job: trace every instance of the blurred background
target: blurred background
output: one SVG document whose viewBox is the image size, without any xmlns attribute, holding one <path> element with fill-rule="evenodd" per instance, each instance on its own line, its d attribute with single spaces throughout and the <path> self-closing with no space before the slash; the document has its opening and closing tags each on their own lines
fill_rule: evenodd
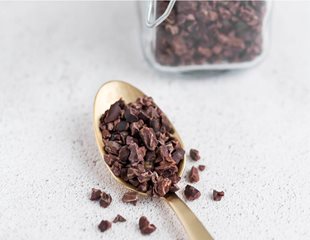
<svg viewBox="0 0 310 240">
<path fill-rule="evenodd" d="M 148 239 L 186 239 L 186 235 L 176 217 L 166 204 L 159 200 L 142 199 L 136 208 L 122 204 L 120 199 L 125 190 L 114 181 L 103 164 L 96 147 L 92 127 L 92 104 L 97 89 L 106 81 L 116 79 L 128 81 L 152 96 L 171 119 L 182 137 L 188 150 L 193 147 L 199 149 L 207 169 L 197 186 L 202 192 L 201 200 L 188 204 L 216 239 L 310 239 L 310 233 L 310 166 L 310 70 L 309 43 L 310 1 L 275 1 L 271 12 L 271 45 L 264 62 L 250 69 L 217 73 L 175 74 L 162 73 L 151 67 L 144 59 L 141 42 L 141 33 L 137 2 L 132 1 L 105 1 L 101 2 L 0 2 L 0 220 L 0 239 L 117 239 L 140 239 L 141 235 L 137 226 L 138 219 L 144 213 L 159 229 Z M 104 210 L 88 200 L 89 190 L 96 185 L 111 193 L 114 201 L 110 208 Z M 126 224 L 112 227 L 111 231 L 100 233 L 96 227 L 102 218 L 112 219 L 118 212 L 129 220 Z M 213 188 L 225 190 L 225 198 L 220 202 L 214 202 L 209 198 Z M 191 169 L 192 163 L 188 163 L 187 169 Z"/>
</svg>

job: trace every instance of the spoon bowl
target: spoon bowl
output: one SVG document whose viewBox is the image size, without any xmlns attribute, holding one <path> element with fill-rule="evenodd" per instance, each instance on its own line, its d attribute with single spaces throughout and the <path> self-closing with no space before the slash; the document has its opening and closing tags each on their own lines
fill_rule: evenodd
<svg viewBox="0 0 310 240">
<path fill-rule="evenodd" d="M 128 83 L 121 81 L 114 80 L 104 83 L 97 93 L 94 102 L 93 117 L 93 121 L 96 140 L 99 151 L 103 159 L 105 153 L 104 149 L 104 145 L 99 127 L 100 122 L 100 118 L 104 112 L 110 108 L 110 106 L 121 98 L 125 101 L 125 103 L 135 102 L 137 98 L 145 96 L 143 92 Z M 203 225 L 191 210 L 178 196 L 176 193 L 169 193 L 164 197 L 163 197 L 170 206 L 175 212 L 179 219 L 182 223 L 190 239 L 195 240 L 211 240 L 213 239 L 206 229 Z M 140 194 L 146 196 L 147 194 L 138 190 L 132 185 L 126 182 L 119 177 L 115 176 L 108 164 L 104 161 L 112 175 L 116 180 L 127 188 Z M 185 155 L 184 159 L 180 162 L 178 174 L 181 178 L 185 167 L 186 157 Z M 173 135 L 179 142 L 184 150 L 184 145 L 179 135 L 173 126 L 174 131 Z"/>
</svg>

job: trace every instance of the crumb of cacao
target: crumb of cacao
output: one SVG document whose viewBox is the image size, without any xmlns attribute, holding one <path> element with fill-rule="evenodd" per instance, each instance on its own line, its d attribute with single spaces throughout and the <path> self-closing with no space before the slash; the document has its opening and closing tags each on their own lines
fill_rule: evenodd
<svg viewBox="0 0 310 240">
<path fill-rule="evenodd" d="M 127 192 L 123 195 L 122 200 L 125 203 L 130 203 L 134 205 L 135 206 L 138 200 L 138 195 L 137 193 L 133 191 L 128 191 L 130 192 Z"/>
<path fill-rule="evenodd" d="M 112 225 L 111 222 L 110 222 L 106 220 L 102 220 L 98 226 L 98 227 L 101 232 L 105 232 L 106 230 L 110 229 Z"/>
<path fill-rule="evenodd" d="M 99 200 L 101 196 L 102 191 L 98 189 L 94 188 L 92 188 L 91 197 L 90 195 L 90 200 L 95 201 Z"/>
<path fill-rule="evenodd" d="M 224 192 L 222 191 L 213 190 L 213 200 L 216 201 L 221 201 L 222 197 L 224 197 Z"/>
<path fill-rule="evenodd" d="M 197 161 L 200 159 L 200 155 L 198 150 L 194 149 L 190 149 L 190 158 L 191 156 L 192 160 Z"/>
<path fill-rule="evenodd" d="M 101 196 L 99 202 L 100 206 L 104 208 L 106 208 L 111 204 L 112 200 L 112 198 L 110 194 L 103 192 L 102 191 Z"/>
<path fill-rule="evenodd" d="M 113 223 L 121 222 L 125 222 L 126 220 L 124 217 L 119 214 L 116 214 L 118 215 L 114 218 Z"/>
<path fill-rule="evenodd" d="M 156 226 L 154 224 L 150 224 L 150 223 L 146 217 L 145 216 L 141 216 L 143 217 L 140 217 L 139 222 L 139 228 L 142 234 L 147 235 L 148 235 L 155 231 L 156 230 Z"/>
<path fill-rule="evenodd" d="M 189 176 L 189 180 L 191 183 L 195 183 L 199 181 L 200 177 L 199 179 L 199 173 L 197 168 L 193 166 L 190 171 Z"/>
<path fill-rule="evenodd" d="M 188 185 L 185 187 L 184 194 L 187 200 L 192 201 L 198 199 L 201 195 L 200 191 L 194 187 L 190 185 Z"/>
<path fill-rule="evenodd" d="M 198 168 L 200 171 L 204 171 L 206 167 L 205 165 L 199 165 Z"/>
</svg>

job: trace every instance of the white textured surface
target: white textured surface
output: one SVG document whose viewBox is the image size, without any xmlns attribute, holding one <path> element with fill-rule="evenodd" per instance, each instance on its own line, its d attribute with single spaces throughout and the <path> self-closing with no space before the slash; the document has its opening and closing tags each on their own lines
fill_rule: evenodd
<svg viewBox="0 0 310 240">
<path fill-rule="evenodd" d="M 310 239 L 310 114 L 310 36 L 309 32 L 310 2 L 276 2 L 273 14 L 273 44 L 269 56 L 263 64 L 249 71 L 232 72 L 216 76 L 170 76 L 156 73 L 145 62 L 140 50 L 138 21 L 135 3 L 1 3 L 0 9 L 0 239 L 140 239 L 186 239 L 186 235 L 177 219 L 167 205 L 159 200 L 143 200 L 135 207 L 121 203 L 120 198 L 124 191 L 109 175 L 98 154 L 92 132 L 92 103 L 96 91 L 103 82 L 110 79 L 122 79 L 133 83 L 152 96 L 168 114 L 183 137 L 188 149 L 195 146 L 200 150 L 208 170 L 201 175 L 202 180 L 196 185 L 202 192 L 202 197 L 189 205 L 207 227 L 216 239 Z M 106 210 L 88 200 L 89 190 L 96 185 L 111 193 L 114 202 Z M 144 213 L 159 229 L 149 237 L 142 237 L 137 228 L 138 217 Z M 96 227 L 101 219 L 113 219 L 118 212 L 124 215 L 129 221 L 115 225 L 105 233 L 100 233 Z M 222 202 L 213 202 L 209 196 L 213 188 L 226 191 Z M 187 170 L 194 164 L 188 161 Z"/>
</svg>

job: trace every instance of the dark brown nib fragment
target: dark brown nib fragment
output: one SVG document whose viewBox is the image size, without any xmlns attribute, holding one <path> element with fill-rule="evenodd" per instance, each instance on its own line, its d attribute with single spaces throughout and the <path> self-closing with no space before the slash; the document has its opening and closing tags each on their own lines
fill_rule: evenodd
<svg viewBox="0 0 310 240">
<path fill-rule="evenodd" d="M 200 178 L 199 177 L 199 173 L 197 168 L 193 166 L 190 171 L 189 176 L 189 181 L 192 183 L 198 182 Z"/>
<path fill-rule="evenodd" d="M 116 102 L 101 116 L 99 128 L 102 134 L 102 138 L 105 152 L 104 159 L 109 166 L 114 175 L 135 187 L 139 191 L 152 195 L 162 197 L 169 192 L 174 192 L 178 190 L 177 184 L 180 179 L 178 176 L 179 169 L 184 159 L 185 152 L 182 148 L 180 143 L 173 135 L 174 131 L 171 124 L 160 108 L 156 105 L 151 97 L 144 97 L 139 98 L 134 102 L 126 104 L 122 99 Z M 129 194 L 129 198 L 137 198 Z M 136 201 L 132 199 L 132 204 Z"/>
<path fill-rule="evenodd" d="M 151 128 L 145 127 L 145 126 L 139 131 L 140 136 L 148 150 L 154 151 L 156 148 L 158 143 L 154 130 Z"/>
<path fill-rule="evenodd" d="M 198 199 L 201 195 L 200 191 L 192 186 L 190 185 L 188 185 L 185 187 L 184 194 L 187 200 L 192 201 Z"/>
<path fill-rule="evenodd" d="M 101 197 L 99 201 L 101 207 L 106 208 L 111 204 L 112 200 L 112 199 L 111 195 L 104 192 L 102 192 Z"/>
<path fill-rule="evenodd" d="M 105 232 L 106 230 L 110 229 L 112 225 L 111 222 L 110 222 L 106 220 L 102 220 L 98 226 L 98 227 L 101 232 Z"/>
<path fill-rule="evenodd" d="M 125 203 L 130 203 L 134 205 L 135 206 L 138 200 L 138 195 L 137 193 L 133 191 L 128 191 L 130 192 L 127 192 L 123 195 L 122 200 Z"/>
<path fill-rule="evenodd" d="M 224 195 L 224 192 L 223 191 L 219 191 L 213 190 L 213 200 L 216 201 L 220 201 Z"/>
<path fill-rule="evenodd" d="M 114 217 L 113 223 L 121 222 L 125 222 L 126 220 L 124 217 L 118 214 L 115 218 Z"/>
<path fill-rule="evenodd" d="M 198 168 L 200 171 L 204 171 L 206 167 L 205 165 L 199 165 Z"/>
<path fill-rule="evenodd" d="M 145 216 L 141 216 L 143 217 L 140 217 L 139 222 L 139 228 L 142 234 L 146 235 L 150 234 L 156 230 L 156 226 L 154 224 L 150 224 L 150 223 L 146 217 Z"/>
<path fill-rule="evenodd" d="M 199 151 L 195 149 L 190 149 L 190 158 L 191 156 L 192 160 L 197 161 L 200 159 Z"/>
<path fill-rule="evenodd" d="M 125 103 L 121 100 L 120 100 L 116 102 L 112 105 L 111 105 L 110 109 L 106 114 L 104 119 L 104 123 L 107 123 L 117 120 L 121 114 L 121 106 Z"/>
<path fill-rule="evenodd" d="M 90 200 L 95 201 L 99 200 L 101 196 L 102 191 L 98 189 L 94 188 L 92 188 L 92 190 Z"/>
</svg>

